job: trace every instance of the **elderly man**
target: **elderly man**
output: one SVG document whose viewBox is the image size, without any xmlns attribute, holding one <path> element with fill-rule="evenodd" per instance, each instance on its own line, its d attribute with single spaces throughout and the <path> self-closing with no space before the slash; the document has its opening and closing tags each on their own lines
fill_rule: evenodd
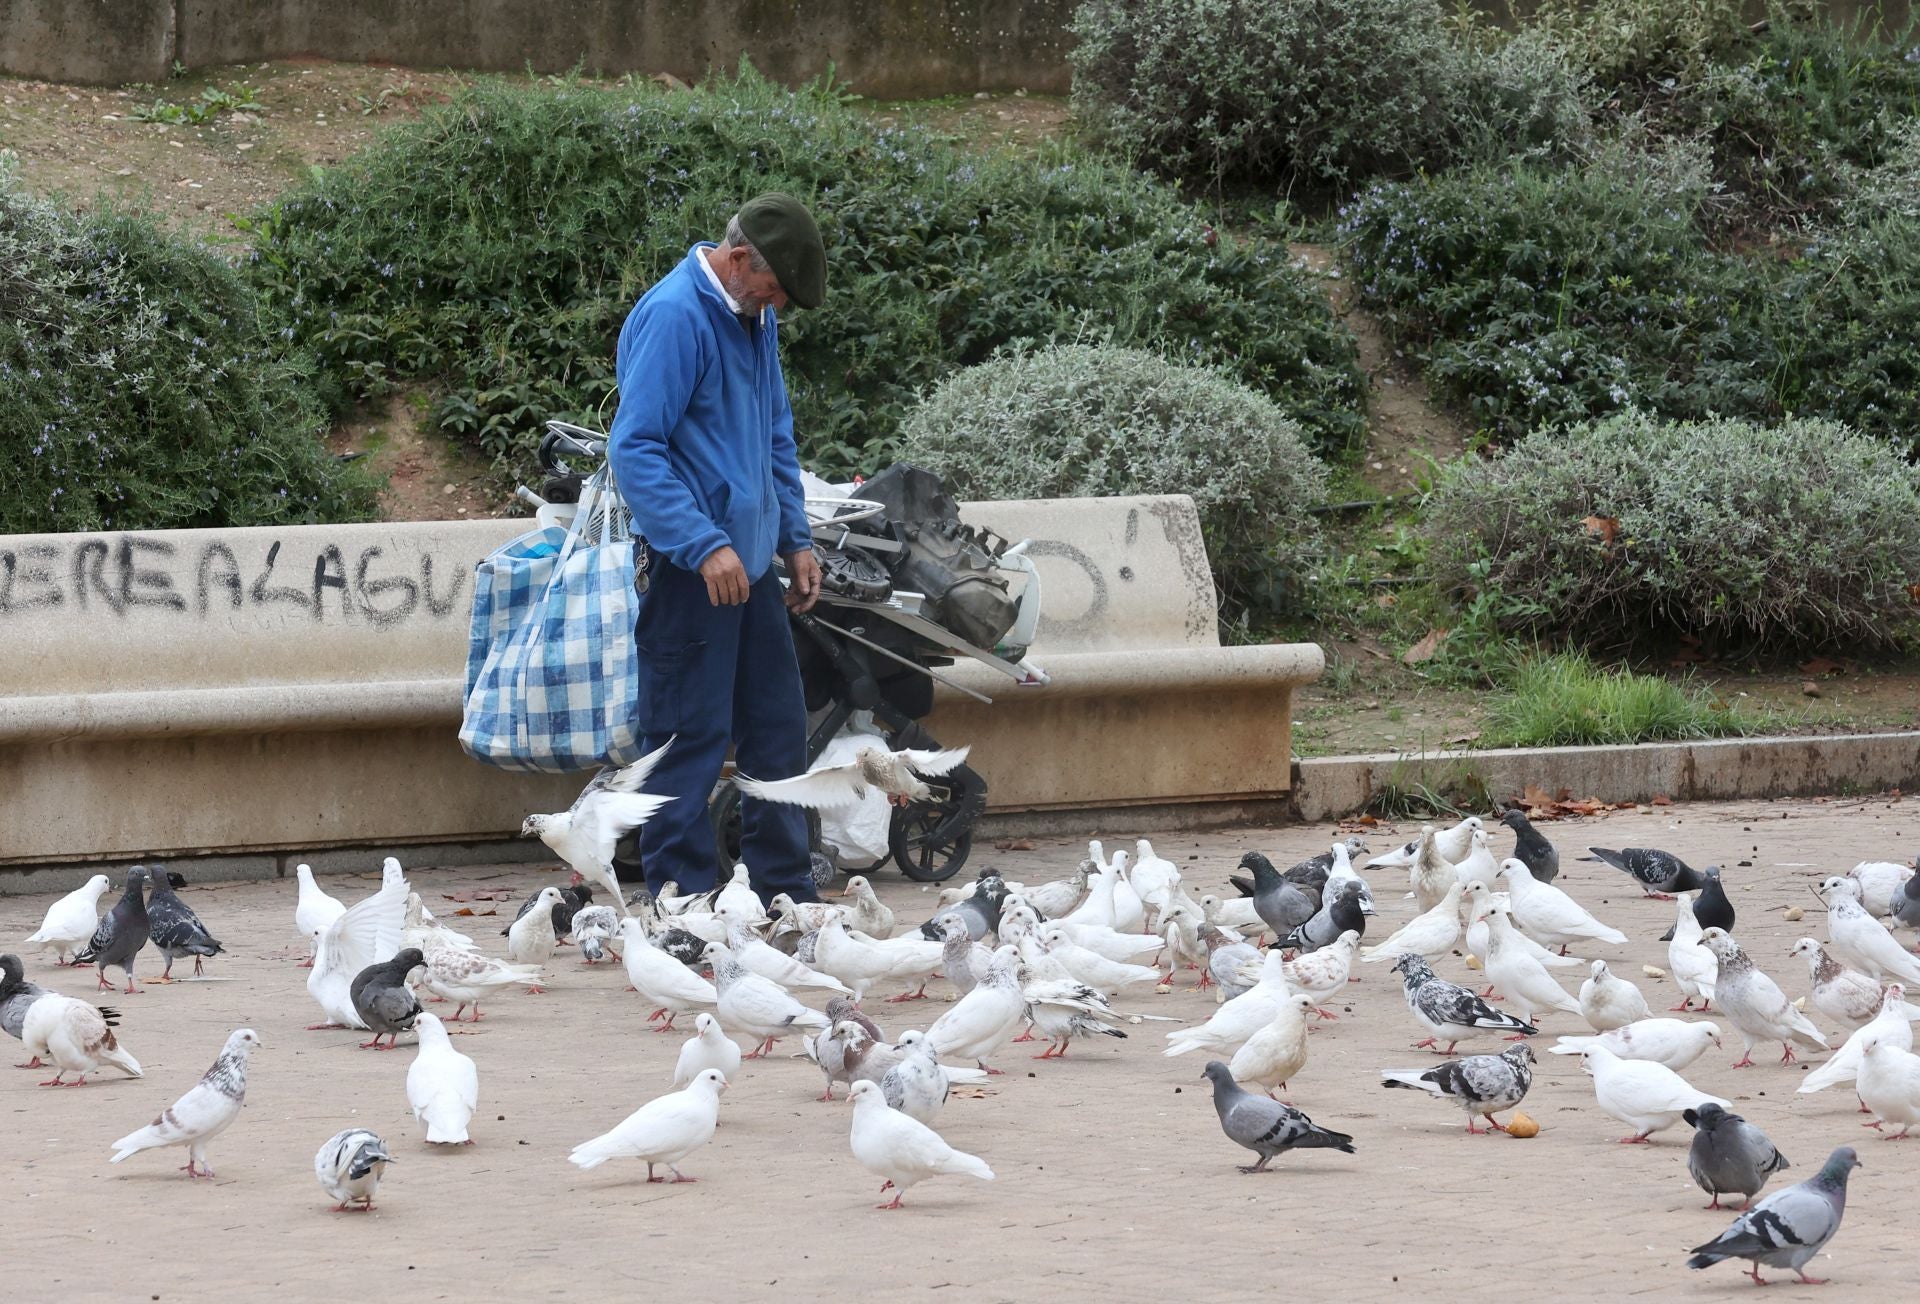
<svg viewBox="0 0 1920 1304">
<path fill-rule="evenodd" d="M 721 244 L 701 243 L 639 300 L 622 329 L 616 352 L 620 404 L 611 428 L 609 454 L 618 486 L 652 555 L 635 631 L 640 656 L 639 721 L 647 751 L 675 740 L 647 787 L 675 797 L 641 829 L 641 859 L 652 889 L 674 880 L 683 892 L 710 888 L 716 881 L 715 841 L 707 816 L 707 800 L 732 742 L 740 771 L 758 778 L 790 777 L 805 770 L 805 704 L 786 609 L 809 610 L 819 593 L 820 573 L 806 517 L 791 413 L 778 355 L 778 312 L 789 304 L 815 308 L 825 295 L 825 253 L 815 221 L 800 201 L 777 192 L 753 199 L 730 221 Z M 763 899 L 784 891 L 801 901 L 814 900 L 804 814 L 794 807 L 747 799 L 743 804 L 742 856 Z M 772 567 L 778 553 L 790 583 L 785 596 Z"/>
</svg>

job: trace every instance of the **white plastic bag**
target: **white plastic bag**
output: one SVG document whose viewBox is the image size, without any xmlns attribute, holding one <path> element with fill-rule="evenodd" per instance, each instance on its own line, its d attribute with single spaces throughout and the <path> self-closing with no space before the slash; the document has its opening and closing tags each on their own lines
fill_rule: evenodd
<svg viewBox="0 0 1920 1304">
<path fill-rule="evenodd" d="M 869 868 L 888 854 L 892 807 L 884 792 L 871 787 L 866 797 L 854 806 L 820 812 L 822 844 L 845 869 L 858 870 Z M 851 763 L 862 748 L 877 745 L 886 746 L 885 738 L 877 734 L 854 730 L 850 725 L 824 747 L 813 769 Z"/>
</svg>

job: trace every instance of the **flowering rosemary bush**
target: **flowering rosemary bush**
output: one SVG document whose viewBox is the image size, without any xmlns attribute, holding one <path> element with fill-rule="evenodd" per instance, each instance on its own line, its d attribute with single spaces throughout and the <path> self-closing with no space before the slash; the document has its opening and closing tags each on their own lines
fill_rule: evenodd
<svg viewBox="0 0 1920 1304">
<path fill-rule="evenodd" d="M 1319 545 L 1319 526 L 1306 509 L 1324 500 L 1326 475 L 1294 424 L 1273 401 L 1210 370 L 1173 363 L 1143 351 L 1110 346 L 1068 345 L 1032 352 L 1009 352 L 947 378 L 910 414 L 904 429 L 905 458 L 943 474 L 957 494 L 983 498 L 1037 498 L 1182 493 L 1194 498 L 1219 591 L 1222 619 L 1243 627 L 1297 606 L 1299 578 Z"/>
<path fill-rule="evenodd" d="M 791 93 L 746 70 L 691 92 L 486 84 L 396 129 L 257 217 L 254 271 L 295 340 L 312 345 L 331 372 L 364 394 L 400 378 L 434 381 L 444 391 L 437 422 L 524 470 L 543 419 L 558 416 L 604 426 L 612 409 L 617 331 L 637 296 L 757 191 L 782 188 L 811 202 L 827 245 L 828 291 L 823 306 L 782 319 L 782 351 L 804 460 L 826 475 L 881 468 L 891 461 L 901 418 L 922 389 L 1010 341 L 1100 336 L 1227 368 L 1272 397 L 1323 447 L 1357 439 L 1363 390 L 1351 338 L 1278 242 L 1218 235 L 1167 187 L 1122 168 L 1063 151 L 1037 159 L 962 152 L 916 129 L 885 127 L 845 106 L 827 84 Z"/>
<path fill-rule="evenodd" d="M 1724 644 L 1813 645 L 1889 644 L 1912 629 L 1920 583 L 1920 474 L 1883 442 L 1825 420 L 1792 420 L 1773 427 L 1722 418 L 1680 423 L 1630 411 L 1603 420 L 1529 435 L 1490 462 L 1464 461 L 1450 467 L 1426 505 L 1430 571 L 1442 589 L 1462 598 L 1491 592 L 1506 622 L 1521 631 L 1609 648 L 1679 632 Z"/>
<path fill-rule="evenodd" d="M 19 189 L 9 155 L 0 154 L 0 419 L 0 452 L 8 471 L 0 496 L 0 533 L 272 524 L 365 519 L 374 511 L 373 487 L 363 474 L 329 456 L 320 439 L 325 424 L 311 394 L 311 362 L 283 355 L 258 329 L 256 301 L 247 285 L 217 253 L 166 233 L 152 218 L 112 207 L 82 214 Z"/>
</svg>

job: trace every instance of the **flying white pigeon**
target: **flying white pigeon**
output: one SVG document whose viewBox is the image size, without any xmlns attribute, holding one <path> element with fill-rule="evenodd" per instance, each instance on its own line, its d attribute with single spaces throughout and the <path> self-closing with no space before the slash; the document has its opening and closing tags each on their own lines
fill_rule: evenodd
<svg viewBox="0 0 1920 1304">
<path fill-rule="evenodd" d="M 931 1127 L 887 1105 L 881 1085 L 864 1079 L 854 1084 L 849 1095 L 854 1107 L 850 1138 L 853 1155 L 861 1164 L 885 1179 L 880 1191 L 895 1190 L 893 1201 L 875 1207 L 886 1209 L 900 1209 L 905 1191 L 917 1183 L 942 1175 L 965 1175 L 988 1181 L 995 1179 L 990 1167 L 978 1157 L 953 1149 Z"/>
<path fill-rule="evenodd" d="M 653 1175 L 656 1164 L 668 1167 L 674 1183 L 697 1181 L 682 1174 L 676 1164 L 711 1139 L 717 1126 L 719 1095 L 728 1088 L 727 1078 L 717 1068 L 702 1069 L 687 1087 L 652 1099 L 606 1133 L 575 1146 L 568 1160 L 585 1171 L 616 1158 L 634 1158 L 646 1162 L 648 1183 L 669 1180 Z"/>
<path fill-rule="evenodd" d="M 394 1161 L 381 1138 L 367 1129 L 355 1127 L 338 1132 L 322 1145 L 316 1154 L 314 1163 L 316 1179 L 335 1202 L 331 1212 L 372 1211 L 375 1207 L 373 1201 L 387 1164 Z"/>
<path fill-rule="evenodd" d="M 144 1076 L 140 1064 L 120 1046 L 112 1029 L 118 1013 L 57 993 L 47 993 L 34 1000 L 26 1009 L 20 1036 L 33 1064 L 45 1056 L 57 1069 L 55 1077 L 39 1085 L 85 1086 L 87 1073 L 109 1064 L 134 1078 Z M 62 1081 L 68 1071 L 79 1075 L 72 1083 Z"/>
<path fill-rule="evenodd" d="M 1685 1112 L 1709 1101 L 1729 1109 L 1731 1102 L 1697 1090 L 1672 1070 L 1652 1060 L 1623 1060 L 1603 1045 L 1593 1044 L 1580 1051 L 1584 1070 L 1593 1078 L 1596 1101 L 1605 1112 L 1635 1129 L 1634 1134 L 1621 1139 L 1621 1143 L 1646 1143 L 1652 1133 L 1673 1126 Z"/>
<path fill-rule="evenodd" d="M 419 1047 L 406 1077 L 406 1094 L 415 1118 L 426 1125 L 425 1141 L 430 1144 L 472 1144 L 467 1129 L 478 1104 L 478 1075 L 474 1060 L 454 1049 L 439 1017 L 423 1011 L 414 1022 Z"/>
<path fill-rule="evenodd" d="M 67 965 L 70 953 L 80 950 L 92 937 L 98 925 L 98 901 L 111 885 L 106 874 L 95 874 L 86 884 L 61 898 L 49 907 L 38 930 L 23 941 L 35 945 L 42 951 L 55 949 L 59 964 Z"/>
<path fill-rule="evenodd" d="M 639 793 L 639 789 L 675 741 L 671 740 L 626 767 L 606 766 L 590 781 L 566 812 L 528 815 L 522 825 L 521 836 L 537 836 L 578 874 L 599 887 L 604 887 L 624 910 L 625 898 L 613 869 L 613 853 L 620 839 L 641 825 L 673 797 Z"/>
<path fill-rule="evenodd" d="M 735 781 L 743 794 L 774 802 L 824 810 L 844 808 L 864 800 L 870 786 L 879 789 L 900 805 L 928 799 L 933 793 L 916 775 L 945 776 L 965 762 L 970 748 L 890 751 L 881 746 L 863 747 L 849 763 L 821 767 L 792 778 L 765 781 L 739 775 Z"/>
<path fill-rule="evenodd" d="M 183 1170 L 191 1177 L 214 1177 L 206 1156 L 207 1144 L 236 1120 L 244 1103 L 248 1057 L 260 1044 L 257 1034 L 248 1027 L 231 1032 L 220 1055 L 198 1083 L 149 1125 L 116 1141 L 110 1162 L 117 1163 L 140 1151 L 174 1145 L 187 1146 L 190 1160 Z"/>
<path fill-rule="evenodd" d="M 383 883 L 379 890 L 341 913 L 333 922 L 317 932 L 313 965 L 307 981 L 308 990 L 328 1020 L 309 1029 L 341 1027 L 360 1029 L 368 1028 L 355 1009 L 350 994 L 351 981 L 369 966 L 395 958 L 404 942 L 406 903 L 410 891 L 398 860 L 388 857 L 383 864 Z"/>
</svg>

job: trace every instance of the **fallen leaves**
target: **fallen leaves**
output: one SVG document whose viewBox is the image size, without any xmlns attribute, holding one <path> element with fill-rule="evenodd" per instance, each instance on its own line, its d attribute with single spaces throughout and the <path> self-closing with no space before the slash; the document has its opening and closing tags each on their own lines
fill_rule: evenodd
<svg viewBox="0 0 1920 1304">
<path fill-rule="evenodd" d="M 498 912 L 492 908 L 477 911 L 469 906 L 463 906 L 452 912 L 456 916 L 464 916 L 469 917 L 494 915 Z"/>
<path fill-rule="evenodd" d="M 1446 628 L 1434 627 L 1421 639 L 1404 653 L 1400 658 L 1404 665 L 1412 666 L 1423 663 L 1432 659 L 1446 639 L 1449 632 Z"/>
<path fill-rule="evenodd" d="M 1816 677 L 1822 677 L 1846 672 L 1846 667 L 1844 663 L 1825 656 L 1818 656 L 1800 665 L 1800 670 L 1803 674 Z"/>
<path fill-rule="evenodd" d="M 1003 852 L 1020 851 L 1032 851 L 1036 845 L 1031 841 L 1026 839 L 1014 839 L 1010 840 L 996 841 L 993 845 L 995 850 Z"/>
<path fill-rule="evenodd" d="M 506 888 L 486 888 L 482 889 L 471 889 L 448 893 L 442 893 L 443 899 L 456 902 L 491 901 L 502 901 L 510 899 L 512 895 L 511 890 Z"/>
<path fill-rule="evenodd" d="M 1632 809 L 1638 804 L 1633 801 L 1608 802 L 1594 797 L 1575 798 L 1570 789 L 1561 788 L 1556 792 L 1550 792 L 1536 785 L 1529 784 L 1524 787 L 1521 797 L 1516 804 L 1524 806 L 1528 820 L 1554 820 L 1578 816 L 1591 816 L 1615 809 Z"/>
</svg>

